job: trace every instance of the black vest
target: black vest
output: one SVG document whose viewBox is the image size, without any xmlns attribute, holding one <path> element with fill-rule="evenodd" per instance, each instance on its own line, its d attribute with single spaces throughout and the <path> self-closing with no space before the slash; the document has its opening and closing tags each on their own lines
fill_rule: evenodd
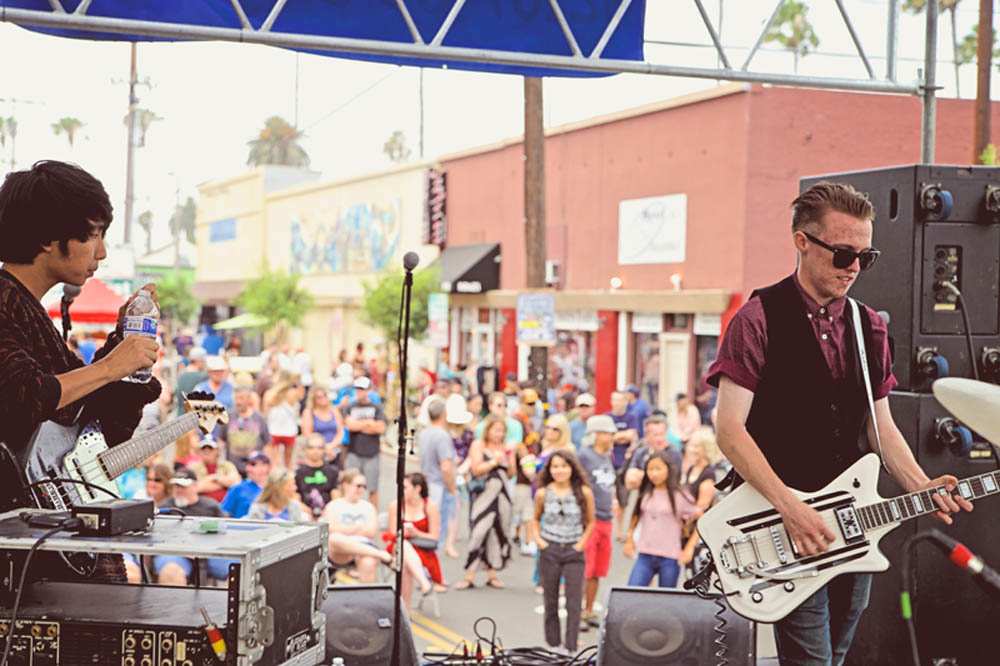
<svg viewBox="0 0 1000 666">
<path fill-rule="evenodd" d="M 843 380 L 833 380 L 793 276 L 777 284 L 754 292 L 761 300 L 766 320 L 767 342 L 764 366 L 746 423 L 747 429 L 781 480 L 790 487 L 809 492 L 821 489 L 869 450 L 864 430 L 869 414 L 866 391 L 859 361 L 850 305 L 845 305 L 843 315 L 847 324 L 846 354 L 847 372 Z M 861 316 L 871 379 L 874 383 L 882 379 L 881 356 L 872 346 L 872 333 L 870 318 L 862 311 Z"/>
</svg>

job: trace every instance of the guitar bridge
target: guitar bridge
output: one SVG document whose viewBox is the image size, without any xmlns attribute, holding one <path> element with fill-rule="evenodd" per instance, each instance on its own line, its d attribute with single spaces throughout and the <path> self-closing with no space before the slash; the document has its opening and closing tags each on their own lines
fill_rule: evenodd
<svg viewBox="0 0 1000 666">
<path fill-rule="evenodd" d="M 742 577 L 750 577 L 755 575 L 757 571 L 765 566 L 755 539 L 753 535 L 748 534 L 740 537 L 733 536 L 728 539 L 720 550 L 720 565 L 727 571 Z M 749 543 L 752 558 L 741 557 L 740 547 Z"/>
</svg>

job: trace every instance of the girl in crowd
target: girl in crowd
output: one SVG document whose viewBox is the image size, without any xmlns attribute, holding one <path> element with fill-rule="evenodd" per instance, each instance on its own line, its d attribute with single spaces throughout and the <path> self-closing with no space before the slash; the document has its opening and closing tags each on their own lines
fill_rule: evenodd
<svg viewBox="0 0 1000 666">
<path fill-rule="evenodd" d="M 315 432 L 322 435 L 326 448 L 325 458 L 328 462 L 339 463 L 340 453 L 344 438 L 344 432 L 343 418 L 339 409 L 333 406 L 329 393 L 325 386 L 317 385 L 310 390 L 306 406 L 302 413 L 300 428 L 302 435 L 307 437 Z"/>
<path fill-rule="evenodd" d="M 271 435 L 271 443 L 265 447 L 265 452 L 276 466 L 290 467 L 299 425 L 299 405 L 302 388 L 297 375 L 283 373 L 280 380 L 267 394 L 264 401 L 264 409 L 266 414 L 268 429 Z"/>
<path fill-rule="evenodd" d="M 278 469 L 271 471 L 266 484 L 257 499 L 251 506 L 247 518 L 258 520 L 279 520 L 295 522 L 307 522 L 311 520 L 311 514 L 298 499 L 294 476 L 288 469 Z"/>
<path fill-rule="evenodd" d="M 674 425 L 673 429 L 676 436 L 682 443 L 686 443 L 690 438 L 696 429 L 702 425 L 700 413 L 693 400 L 685 394 L 678 394 L 676 401 L 676 415 L 674 419 Z"/>
<path fill-rule="evenodd" d="M 437 547 L 440 536 L 440 509 L 428 498 L 429 492 L 426 478 L 421 473 L 412 473 L 404 478 L 404 503 L 403 508 L 404 538 L 419 559 L 422 570 L 428 575 L 436 591 L 442 592 L 446 591 L 437 552 Z M 392 553 L 395 545 L 397 529 L 396 519 L 397 511 L 396 501 L 389 503 L 388 512 L 389 520 L 387 532 L 382 535 L 388 546 L 387 550 Z M 402 596 L 408 610 L 414 581 L 410 575 L 404 575 L 403 579 Z"/>
<path fill-rule="evenodd" d="M 371 583 L 376 581 L 376 564 L 381 563 L 392 568 L 394 564 L 393 554 L 374 546 L 377 532 L 377 516 L 375 508 L 367 499 L 367 483 L 365 477 L 356 469 L 348 469 L 341 473 L 341 497 L 331 501 L 324 510 L 322 518 L 329 526 L 329 557 L 334 564 L 341 566 L 354 565 L 362 582 Z M 433 589 L 424 572 L 420 559 L 410 544 L 404 543 L 404 562 L 407 571 L 417 582 L 422 593 L 427 594 Z"/>
<path fill-rule="evenodd" d="M 580 626 L 584 572 L 584 548 L 594 525 L 594 499 L 585 474 L 573 453 L 564 449 L 555 449 L 551 453 L 539 477 L 539 488 L 535 496 L 534 517 L 536 540 L 540 553 L 540 569 L 544 598 L 544 622 L 546 643 L 552 647 L 564 646 L 569 654 L 575 654 Z M 565 581 L 567 619 L 565 642 L 560 642 L 559 593 L 561 580 Z"/>
<path fill-rule="evenodd" d="M 497 575 L 497 570 L 503 569 L 510 557 L 510 543 L 507 538 L 511 517 L 511 501 L 507 489 L 510 468 L 513 462 L 504 442 L 506 435 L 506 424 L 503 418 L 491 416 L 484 421 L 483 439 L 473 442 L 469 454 L 471 479 L 469 485 L 471 507 L 470 512 L 470 534 L 464 579 L 454 585 L 457 590 L 467 589 L 474 586 L 475 573 L 480 564 L 487 568 L 487 586 L 499 589 L 506 587 Z"/>
<path fill-rule="evenodd" d="M 683 525 L 694 514 L 695 504 L 676 487 L 666 451 L 659 451 L 650 455 L 645 467 L 645 475 L 639 489 L 639 496 L 629 527 L 623 553 L 629 557 L 637 557 L 629 577 L 628 585 L 644 587 L 649 585 L 654 575 L 658 576 L 658 587 L 663 588 L 675 587 L 683 561 L 681 542 Z M 637 543 L 633 537 L 637 525 L 641 530 Z M 683 555 L 690 559 L 690 552 L 685 548 Z"/>
</svg>

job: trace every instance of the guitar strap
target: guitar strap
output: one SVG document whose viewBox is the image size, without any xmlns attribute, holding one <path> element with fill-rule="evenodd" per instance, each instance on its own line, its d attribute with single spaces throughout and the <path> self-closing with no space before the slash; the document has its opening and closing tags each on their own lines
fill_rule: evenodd
<svg viewBox="0 0 1000 666">
<path fill-rule="evenodd" d="M 854 336 L 857 342 L 858 356 L 861 366 L 868 404 L 879 457 L 884 468 L 889 471 L 884 459 L 874 405 L 873 393 L 863 331 L 860 316 L 861 308 L 853 298 L 847 298 L 851 308 L 854 331 Z"/>
</svg>

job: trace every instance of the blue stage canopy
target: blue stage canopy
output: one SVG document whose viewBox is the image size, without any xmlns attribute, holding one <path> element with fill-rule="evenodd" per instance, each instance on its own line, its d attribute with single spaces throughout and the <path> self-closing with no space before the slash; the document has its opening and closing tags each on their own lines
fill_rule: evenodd
<svg viewBox="0 0 1000 666">
<path fill-rule="evenodd" d="M 130 41 L 224 40 L 267 44 L 328 56 L 390 63 L 530 75 L 591 76 L 614 73 L 614 67 L 603 71 L 571 69 L 569 60 L 643 62 L 645 0 L 287 0 L 161 0 L 0 0 L 0 18 L 40 32 L 75 39 Z"/>
</svg>

